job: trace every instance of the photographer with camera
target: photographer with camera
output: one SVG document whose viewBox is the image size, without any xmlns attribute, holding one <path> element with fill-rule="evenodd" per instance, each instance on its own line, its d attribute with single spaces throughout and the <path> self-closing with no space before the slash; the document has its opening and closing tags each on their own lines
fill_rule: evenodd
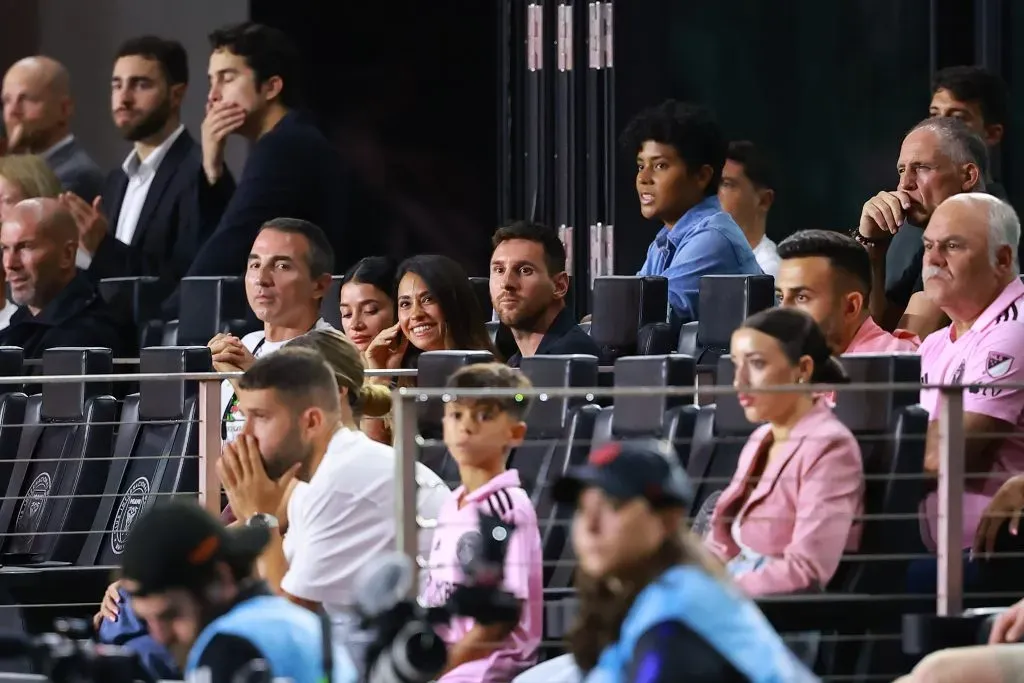
<svg viewBox="0 0 1024 683">
<path fill-rule="evenodd" d="M 142 515 L 133 527 L 122 557 L 122 586 L 131 598 L 133 610 L 146 622 L 150 635 L 172 653 L 182 667 L 187 680 L 217 682 L 286 679 L 299 683 L 356 683 L 357 672 L 346 651 L 333 645 L 328 619 L 274 595 L 255 575 L 256 562 L 270 541 L 271 529 L 250 525 L 228 529 L 195 503 L 161 502 Z"/>
</svg>

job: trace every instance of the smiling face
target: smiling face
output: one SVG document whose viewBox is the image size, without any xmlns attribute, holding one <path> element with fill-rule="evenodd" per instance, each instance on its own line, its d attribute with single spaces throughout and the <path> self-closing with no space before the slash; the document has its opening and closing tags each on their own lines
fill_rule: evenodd
<svg viewBox="0 0 1024 683">
<path fill-rule="evenodd" d="M 414 346 L 422 351 L 444 350 L 446 346 L 446 329 L 445 314 L 438 301 L 420 276 L 408 271 L 400 280 L 397 292 L 398 320 L 402 332 Z"/>
</svg>

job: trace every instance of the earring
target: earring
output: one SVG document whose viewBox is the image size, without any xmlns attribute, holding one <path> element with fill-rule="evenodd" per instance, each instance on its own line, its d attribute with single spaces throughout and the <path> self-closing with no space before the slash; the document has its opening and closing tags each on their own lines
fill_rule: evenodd
<svg viewBox="0 0 1024 683">
<path fill-rule="evenodd" d="M 804 377 L 799 377 L 797 381 L 797 382 L 801 384 L 806 382 Z"/>
</svg>

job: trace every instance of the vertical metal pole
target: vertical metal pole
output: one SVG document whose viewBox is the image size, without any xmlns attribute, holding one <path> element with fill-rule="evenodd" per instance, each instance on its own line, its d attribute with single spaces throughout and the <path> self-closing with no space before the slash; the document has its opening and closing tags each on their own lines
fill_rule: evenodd
<svg viewBox="0 0 1024 683">
<path fill-rule="evenodd" d="M 218 517 L 221 513 L 221 483 L 216 466 L 222 447 L 221 430 L 220 380 L 200 380 L 198 387 L 199 413 L 199 500 L 203 507 Z"/>
<path fill-rule="evenodd" d="M 413 592 L 418 591 L 419 581 L 418 575 L 419 565 L 417 561 L 419 528 L 417 521 L 417 484 L 415 476 L 415 465 L 418 459 L 417 434 L 417 415 L 414 390 L 400 388 L 395 397 L 393 408 L 393 429 L 396 464 L 395 476 L 396 482 L 395 508 L 396 530 L 396 549 L 411 558 L 412 562 L 413 579 L 411 583 Z"/>
<path fill-rule="evenodd" d="M 938 425 L 939 447 L 938 513 L 939 517 L 937 546 L 938 554 L 937 616 L 958 616 L 963 610 L 963 504 L 965 468 L 965 437 L 963 421 L 963 395 L 961 386 L 941 390 L 939 397 L 939 414 Z"/>
</svg>

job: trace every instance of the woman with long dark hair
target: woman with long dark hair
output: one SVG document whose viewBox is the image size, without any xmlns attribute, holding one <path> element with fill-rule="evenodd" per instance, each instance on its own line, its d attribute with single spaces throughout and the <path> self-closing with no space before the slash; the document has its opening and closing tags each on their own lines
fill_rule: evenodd
<svg viewBox="0 0 1024 683">
<path fill-rule="evenodd" d="M 569 636 L 569 647 L 579 671 L 575 671 L 568 657 L 543 664 L 516 681 L 557 681 L 580 680 L 592 683 L 799 683 L 815 680 L 790 652 L 753 603 L 732 586 L 719 567 L 683 525 L 691 496 L 690 485 L 672 447 L 664 442 L 633 440 L 601 447 L 592 452 L 588 464 L 571 470 L 553 489 L 555 500 L 575 505 L 571 538 L 579 565 L 576 584 L 580 606 L 577 621 Z"/>
<path fill-rule="evenodd" d="M 398 322 L 378 335 L 365 351 L 368 369 L 395 369 L 403 367 L 415 367 L 415 360 L 421 352 L 443 350 L 486 350 L 499 357 L 490 340 L 478 302 L 463 268 L 456 261 L 441 255 L 420 255 L 408 259 L 399 266 L 396 275 L 396 303 L 398 311 Z"/>
<path fill-rule="evenodd" d="M 394 297 L 395 279 L 397 264 L 388 257 L 374 256 L 361 259 L 344 274 L 340 294 L 340 314 L 343 331 L 362 353 L 379 333 L 395 324 L 397 315 Z"/>
</svg>

